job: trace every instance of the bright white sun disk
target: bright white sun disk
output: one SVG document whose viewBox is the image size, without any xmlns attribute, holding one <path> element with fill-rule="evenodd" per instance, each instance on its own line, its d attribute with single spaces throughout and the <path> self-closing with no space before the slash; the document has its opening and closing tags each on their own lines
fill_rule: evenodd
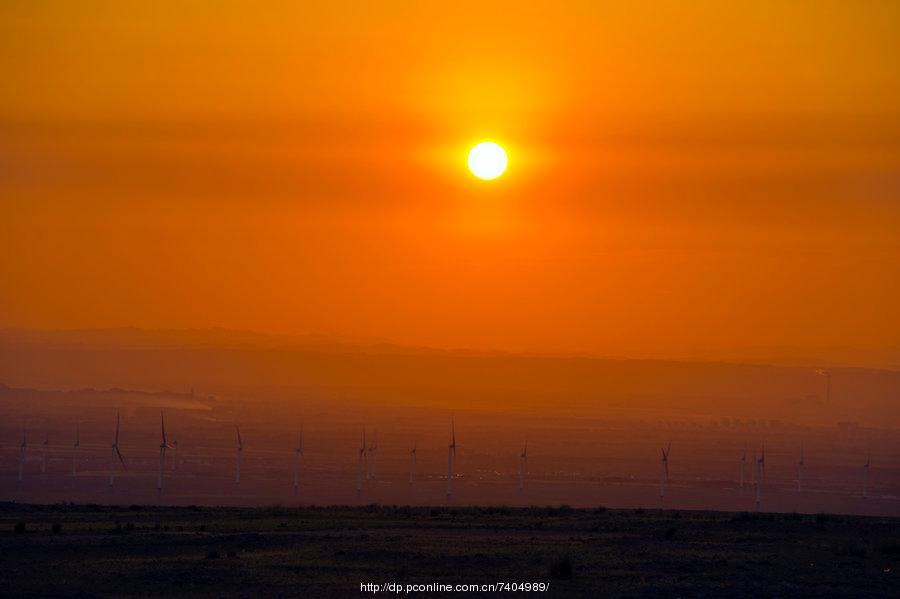
<svg viewBox="0 0 900 599">
<path fill-rule="evenodd" d="M 482 142 L 473 147 L 470 151 L 468 157 L 468 166 L 472 173 L 477 177 L 486 180 L 494 179 L 500 176 L 505 170 L 507 166 L 507 155 L 503 148 L 498 144 L 491 142 Z"/>
</svg>

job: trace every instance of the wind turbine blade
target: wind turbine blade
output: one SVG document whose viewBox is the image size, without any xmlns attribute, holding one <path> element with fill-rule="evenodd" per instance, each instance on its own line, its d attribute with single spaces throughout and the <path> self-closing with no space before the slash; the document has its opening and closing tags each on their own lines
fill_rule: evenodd
<svg viewBox="0 0 900 599">
<path fill-rule="evenodd" d="M 242 449 L 242 440 L 240 432 L 239 427 L 238 425 L 234 425 L 236 426 L 236 431 L 238 446 L 239 449 Z"/>
<path fill-rule="evenodd" d="M 116 446 L 116 453 L 123 467 L 123 469 L 127 468 L 124 457 L 123 456 L 120 450 Z"/>
</svg>

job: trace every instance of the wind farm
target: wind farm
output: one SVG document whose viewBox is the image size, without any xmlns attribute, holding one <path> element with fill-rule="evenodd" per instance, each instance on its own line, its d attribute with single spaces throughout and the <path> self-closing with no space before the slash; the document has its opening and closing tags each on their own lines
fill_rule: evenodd
<svg viewBox="0 0 900 599">
<path fill-rule="evenodd" d="M 515 469 L 503 473 L 501 452 L 492 453 L 491 439 L 481 428 L 470 446 L 478 457 L 470 459 L 472 470 L 461 468 L 451 445 L 445 445 L 444 474 L 438 466 L 437 436 L 425 435 L 415 450 L 387 445 L 378 486 L 364 476 L 367 470 L 365 451 L 358 449 L 357 465 L 347 473 L 357 481 L 342 492 L 339 480 L 343 469 L 337 456 L 328 446 L 347 436 L 326 419 L 327 438 L 333 440 L 312 454 L 294 447 L 290 461 L 277 459 L 277 449 L 269 444 L 252 451 L 246 447 L 232 459 L 232 485 L 249 486 L 238 494 L 227 492 L 224 469 L 227 446 L 215 446 L 216 429 L 200 428 L 201 449 L 183 453 L 185 467 L 173 472 L 167 462 L 171 448 L 158 431 L 156 461 L 149 460 L 149 441 L 143 446 L 135 439 L 124 445 L 120 439 L 113 470 L 116 495 L 105 498 L 98 480 L 99 445 L 83 444 L 78 453 L 77 487 L 65 482 L 74 478 L 70 461 L 68 473 L 58 467 L 61 451 L 51 449 L 48 472 L 28 471 L 22 458 L 8 470 L 9 477 L 18 477 L 18 466 L 23 466 L 24 478 L 5 498 L 34 501 L 120 501 L 174 504 L 226 501 L 234 505 L 346 503 L 416 503 L 422 505 L 571 505 L 581 507 L 655 507 L 654 496 L 671 508 L 698 509 L 799 511 L 813 514 L 825 506 L 844 513 L 893 513 L 897 508 L 891 470 L 878 472 L 865 460 L 859 487 L 840 475 L 841 456 L 830 449 L 823 452 L 834 464 L 834 470 L 797 489 L 796 470 L 791 476 L 789 448 L 782 445 L 778 479 L 766 478 L 769 447 L 754 456 L 753 495 L 745 495 L 738 476 L 729 479 L 726 471 L 703 455 L 702 445 L 681 460 L 691 476 L 672 480 L 666 468 L 668 461 L 657 457 L 659 471 L 655 485 L 649 472 L 652 451 L 645 451 L 643 463 L 627 454 L 606 454 L 592 465 L 589 455 L 567 455 L 565 459 L 531 455 L 531 446 L 520 448 Z M 590 473 L 574 485 L 571 472 L 564 469 L 567 461 Z M 878 484 L 874 504 L 855 500 L 872 499 L 870 472 L 876 472 Z M 705 430 L 700 436 L 715 445 L 717 430 Z M 550 434 L 539 435 L 542 445 L 558 447 Z M 289 479 L 290 496 L 274 482 Z M 131 455 L 126 471 L 119 454 Z M 129 430 L 141 429 L 139 421 L 129 421 Z M 409 496 L 403 489 L 415 485 L 416 495 Z M 629 443 L 631 455 L 642 442 Z M 679 430 L 677 438 L 685 438 L 687 430 Z M 821 442 L 821 433 L 808 436 Z"/>
<path fill-rule="evenodd" d="M 434 505 L 567 505 L 575 507 L 650 508 L 707 509 L 892 515 L 899 512 L 900 484 L 895 476 L 900 440 L 892 431 L 860 426 L 775 423 L 721 418 L 683 419 L 677 416 L 650 421 L 638 414 L 555 415 L 503 414 L 509 428 L 495 425 L 501 415 L 477 408 L 424 410 L 409 422 L 404 402 L 382 405 L 377 441 L 373 428 L 346 426 L 345 413 L 365 410 L 366 398 L 338 400 L 298 390 L 304 411 L 317 417 L 294 418 L 282 391 L 258 389 L 252 407 L 245 405 L 240 425 L 234 424 L 234 400 L 217 394 L 191 399 L 187 393 L 116 390 L 71 393 L 6 388 L 8 439 L 20 438 L 0 455 L 0 477 L 14 480 L 0 500 L 51 502 L 66 501 L 231 505 L 401 504 Z M 36 421 L 46 422 L 51 440 L 76 433 L 68 447 L 42 444 L 39 464 L 29 459 L 27 429 Z M 169 421 L 175 417 L 181 431 L 190 430 L 190 445 L 180 444 L 177 470 L 168 462 L 177 459 Z M 104 428 L 113 419 L 115 424 L 104 473 L 102 457 Z M 47 407 L 30 416 L 32 401 L 17 402 L 16 397 L 42 397 Z M 504 446 L 519 441 L 514 465 L 505 460 Z M 766 439 L 749 457 L 744 439 L 753 437 Z M 752 457 L 752 492 L 745 493 L 747 460 Z M 459 425 L 464 426 L 466 459 L 460 462 Z M 306 444 L 310 426 L 314 430 L 315 447 Z M 672 449 L 677 448 L 677 469 L 670 462 Z M 515 431 L 532 430 L 524 442 Z M 250 429 L 253 447 L 243 443 Z M 728 455 L 740 457 L 735 469 Z M 340 456 L 354 455 L 352 464 Z"/>
</svg>

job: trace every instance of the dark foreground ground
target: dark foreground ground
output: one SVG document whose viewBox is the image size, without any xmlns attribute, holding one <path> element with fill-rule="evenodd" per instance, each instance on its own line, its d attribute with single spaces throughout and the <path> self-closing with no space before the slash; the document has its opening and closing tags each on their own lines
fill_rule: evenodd
<svg viewBox="0 0 900 599">
<path fill-rule="evenodd" d="M 702 596 L 706 597 L 837 596 L 897 596 L 900 591 L 900 519 L 824 515 L 764 514 L 551 508 L 463 508 L 351 507 L 240 509 L 22 505 L 0 503 L 0 596 L 94 596 L 321 597 L 398 596 L 389 592 L 361 592 L 360 583 L 436 583 L 459 584 L 549 582 L 549 592 L 485 592 L 481 596 Z M 411 596 L 465 596 L 461 594 L 415 593 Z"/>
</svg>

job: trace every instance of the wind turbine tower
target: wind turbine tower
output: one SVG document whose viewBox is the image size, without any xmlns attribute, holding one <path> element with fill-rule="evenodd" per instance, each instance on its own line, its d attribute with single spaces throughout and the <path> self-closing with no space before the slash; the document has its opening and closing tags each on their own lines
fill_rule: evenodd
<svg viewBox="0 0 900 599">
<path fill-rule="evenodd" d="M 661 460 L 660 483 L 660 499 L 662 500 L 665 495 L 665 487 L 669 479 L 669 470 L 668 461 L 671 444 L 670 442 L 666 448 L 661 449 Z"/>
<path fill-rule="evenodd" d="M 366 462 L 367 447 L 366 443 L 365 428 L 363 428 L 361 444 L 358 451 L 358 462 L 356 486 L 356 492 L 358 497 L 361 496 L 364 473 L 368 470 Z"/>
<path fill-rule="evenodd" d="M 527 473 L 527 440 L 526 438 L 523 451 L 519 457 L 519 491 L 521 494 L 524 490 L 524 480 Z"/>
<path fill-rule="evenodd" d="M 375 464 L 378 448 L 378 434 L 376 429 L 373 435 L 373 443 L 368 447 L 367 454 L 367 468 L 366 479 L 375 479 Z"/>
<path fill-rule="evenodd" d="M 235 484 L 240 484 L 241 472 L 241 466 L 243 447 L 239 426 L 235 424 L 236 432 L 236 439 L 237 443 L 236 448 L 236 463 L 235 480 Z"/>
<path fill-rule="evenodd" d="M 117 412 L 116 426 L 114 439 L 111 447 L 111 451 L 109 471 L 109 486 L 112 487 L 114 483 L 116 463 L 117 458 L 124 470 L 126 467 L 125 461 L 119 449 L 120 417 L 120 413 Z"/>
<path fill-rule="evenodd" d="M 867 455 L 867 459 L 863 467 L 863 492 L 862 496 L 865 500 L 868 496 L 868 483 L 870 467 L 870 455 Z"/>
<path fill-rule="evenodd" d="M 451 442 L 448 447 L 448 471 L 447 494 L 447 498 L 448 502 L 452 500 L 453 492 L 453 486 L 454 470 L 456 454 L 455 423 L 451 419 Z"/>
<path fill-rule="evenodd" d="M 303 456 L 303 425 L 301 424 L 298 440 L 298 443 L 294 450 L 295 456 L 294 464 L 293 481 L 294 494 L 297 495 L 299 488 L 299 468 L 300 460 Z"/>
<path fill-rule="evenodd" d="M 831 372 L 824 369 L 820 369 L 816 371 L 820 375 L 825 377 L 825 401 L 826 405 L 830 405 L 830 399 L 831 377 Z"/>
<path fill-rule="evenodd" d="M 80 446 L 80 441 L 79 426 L 76 422 L 75 439 L 73 446 L 72 461 L 72 476 L 75 477 L 76 473 L 77 453 Z"/>
<path fill-rule="evenodd" d="M 756 502 L 757 510 L 759 510 L 761 505 L 762 484 L 764 475 L 765 463 L 765 449 L 763 444 L 759 457 L 756 458 Z"/>
<path fill-rule="evenodd" d="M 413 484 L 416 465 L 417 449 L 416 445 L 410 450 L 410 461 L 409 484 L 411 485 Z"/>
<path fill-rule="evenodd" d="M 165 453 L 167 448 L 171 448 L 172 446 L 167 439 L 163 413 L 161 409 L 160 415 L 161 417 L 161 442 L 159 446 L 159 463 L 157 487 L 158 493 L 161 493 L 163 484 L 163 472 L 165 464 Z"/>
<path fill-rule="evenodd" d="M 18 474 L 18 480 L 20 483 L 23 479 L 23 474 L 24 464 L 26 459 L 27 447 L 27 434 L 25 429 L 23 429 L 23 434 L 22 441 L 20 445 L 19 463 Z"/>
<path fill-rule="evenodd" d="M 42 456 L 41 472 L 46 474 L 47 464 L 47 451 L 49 444 L 49 433 L 45 431 L 45 438 L 42 444 L 42 451 L 41 458 Z"/>
</svg>

